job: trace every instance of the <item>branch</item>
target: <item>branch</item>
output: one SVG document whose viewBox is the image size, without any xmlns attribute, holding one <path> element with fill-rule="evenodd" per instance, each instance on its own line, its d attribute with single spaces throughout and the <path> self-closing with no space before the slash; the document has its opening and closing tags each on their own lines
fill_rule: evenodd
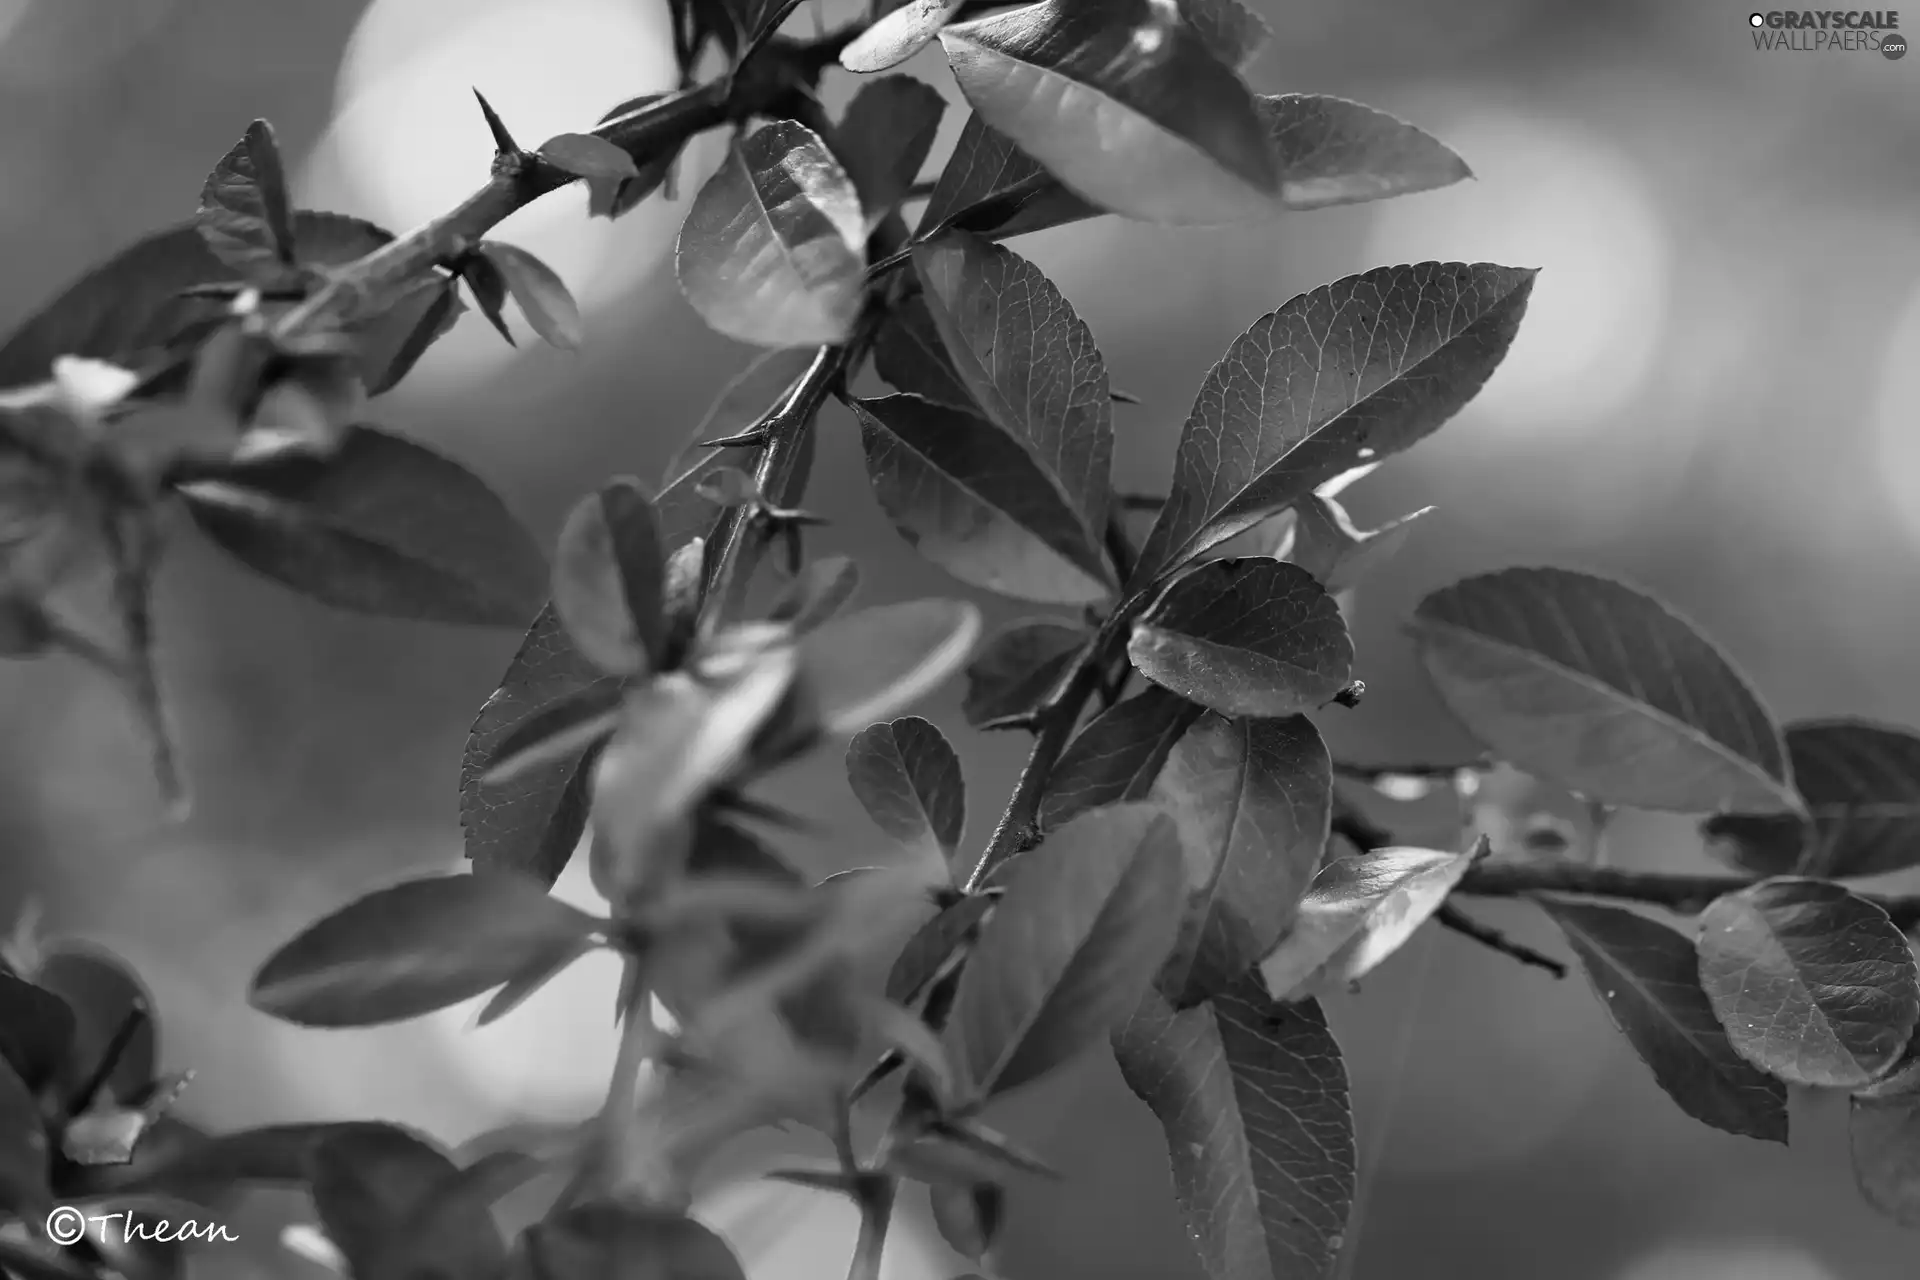
<svg viewBox="0 0 1920 1280">
<path fill-rule="evenodd" d="M 873 1180 L 863 1180 L 859 1200 L 861 1217 L 859 1233 L 847 1275 L 848 1280 L 879 1280 L 886 1237 L 889 1227 L 897 1186 L 894 1178 L 884 1176 Z"/>
<path fill-rule="evenodd" d="M 1563 962 L 1509 938 L 1503 933 L 1472 918 L 1451 902 L 1445 902 L 1434 916 L 1441 925 L 1485 947 L 1529 966 L 1543 969 L 1557 979 L 1564 979 L 1569 971 Z"/>
</svg>

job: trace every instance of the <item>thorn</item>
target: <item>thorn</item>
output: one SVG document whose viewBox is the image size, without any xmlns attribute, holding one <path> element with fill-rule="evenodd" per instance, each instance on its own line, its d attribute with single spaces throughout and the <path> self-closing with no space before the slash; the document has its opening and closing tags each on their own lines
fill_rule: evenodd
<svg viewBox="0 0 1920 1280">
<path fill-rule="evenodd" d="M 476 87 L 473 91 L 492 135 L 496 148 L 496 157 L 510 157 L 517 161 L 527 154 L 519 148 L 499 115 Z"/>
<path fill-rule="evenodd" d="M 770 433 L 760 427 L 740 434 L 698 442 L 697 447 L 714 449 L 727 448 L 763 448 L 769 443 Z"/>
</svg>

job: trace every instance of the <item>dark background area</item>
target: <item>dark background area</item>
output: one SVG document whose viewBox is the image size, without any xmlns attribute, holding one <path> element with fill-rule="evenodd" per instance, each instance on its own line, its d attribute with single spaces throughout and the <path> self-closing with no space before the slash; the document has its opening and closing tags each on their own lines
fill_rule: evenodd
<svg viewBox="0 0 1920 1280">
<path fill-rule="evenodd" d="M 1145 402 L 1116 408 L 1118 487 L 1160 489 L 1194 389 L 1236 333 L 1301 290 L 1392 260 L 1483 259 L 1543 269 L 1521 337 L 1485 394 L 1442 433 L 1349 492 L 1363 526 L 1435 503 L 1406 550 L 1360 590 L 1354 617 L 1365 704 L 1319 717 L 1338 754 L 1362 760 L 1449 757 L 1471 749 L 1421 680 L 1397 623 L 1422 594 L 1470 572 L 1544 560 L 1616 574 L 1659 594 L 1721 641 L 1782 718 L 1845 713 L 1920 725 L 1920 416 L 1907 381 L 1920 362 L 1920 57 L 1757 51 L 1737 4 L 1527 0 L 1260 0 L 1277 38 L 1250 72 L 1256 89 L 1348 95 L 1415 121 L 1461 151 L 1478 178 L 1445 191 L 1227 230 L 1166 230 L 1103 219 L 1012 243 L 1047 269 L 1102 341 L 1114 382 Z M 466 729 L 518 638 L 331 614 L 213 557 L 183 529 L 162 582 L 163 666 L 198 795 L 185 827 L 163 827 L 140 741 L 116 690 L 62 660 L 0 668 L 0 909 L 37 894 L 54 930 L 98 937 L 141 966 L 158 995 L 166 1065 L 199 1070 L 183 1113 L 210 1126 L 370 1114 L 418 1124 L 453 1143 L 513 1118 L 575 1119 L 594 1105 L 612 1058 L 612 967 L 584 965 L 503 1023 L 475 1033 L 469 1009 L 379 1032 L 300 1032 L 245 1008 L 245 980 L 271 947 L 303 922 L 376 883 L 459 862 L 456 771 Z M 383 0 L 372 6 L 287 0 L 0 0 L 0 324 L 22 318 L 98 257 L 193 210 L 202 176 L 256 115 L 274 122 L 305 205 L 366 215 L 398 231 L 450 205 L 482 178 L 489 144 L 468 86 L 479 85 L 529 146 L 666 81 L 660 0 Z M 1562 984 L 1429 929 L 1330 1014 L 1349 1054 L 1364 1166 L 1348 1280 L 1425 1276 L 1518 1280 L 1890 1280 L 1915 1274 L 1920 1242 L 1869 1211 L 1851 1189 L 1840 1100 L 1797 1097 L 1791 1150 L 1726 1136 L 1689 1122 L 1662 1096 L 1578 976 Z M 590 341 L 573 357 L 525 339 L 515 353 L 472 314 L 372 416 L 455 456 L 487 478 L 548 543 L 569 503 L 612 471 L 654 478 L 749 352 L 707 332 L 675 291 L 669 253 L 684 202 L 719 154 L 710 138 L 683 172 L 679 201 L 587 228 L 580 191 L 554 196 L 501 228 L 554 263 L 585 304 Z M 1015 1194 L 1006 1275 L 1136 1280 L 1194 1274 L 1170 1206 L 1158 1131 L 1103 1059 L 1008 1103 L 999 1122 L 1070 1175 Z M 867 493 L 851 418 L 825 412 L 811 506 L 834 519 L 813 547 L 861 557 L 868 601 L 966 591 L 908 553 Z M 704 1203 L 767 1280 L 842 1275 L 853 1219 L 837 1202 L 759 1185 Z M 828 752 L 772 789 L 832 833 L 812 850 L 823 871 L 885 858 Z M 956 683 L 920 709 L 949 731 L 969 767 L 972 839 L 985 838 L 1025 746 L 963 727 Z M 1621 865 L 1708 867 L 1687 822 L 1621 820 L 1605 852 Z M 199 1259 L 205 1275 L 291 1274 L 262 1209 Z M 959 1271 L 911 1216 L 888 1271 L 901 1280 Z M 1527 908 L 1495 903 L 1479 915 L 1557 953 L 1559 941 Z M 1493 827 L 1567 800 L 1517 785 L 1481 817 Z M 1406 814 L 1408 840 L 1453 838 L 1423 811 Z M 990 624 L 1037 612 L 981 596 Z M 953 94 L 935 52 L 910 66 Z M 571 871 L 559 892 L 591 895 Z"/>
</svg>

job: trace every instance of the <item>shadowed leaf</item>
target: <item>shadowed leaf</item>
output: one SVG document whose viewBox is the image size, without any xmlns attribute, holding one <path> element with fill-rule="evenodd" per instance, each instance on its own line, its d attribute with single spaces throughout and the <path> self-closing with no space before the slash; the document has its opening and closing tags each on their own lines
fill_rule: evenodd
<svg viewBox="0 0 1920 1280">
<path fill-rule="evenodd" d="M 1039 856 L 1024 855 L 1014 862 L 1002 897 L 983 928 L 959 983 L 943 1039 L 964 1091 L 979 1100 L 1015 1088 L 1055 1069 L 1110 1032 L 1129 1013 L 1171 947 L 1182 902 L 1180 841 L 1171 819 L 1146 805 L 1124 805 L 1095 810 L 1049 836 Z"/>
<path fill-rule="evenodd" d="M 482 241 L 476 250 L 492 264 L 530 325 L 542 339 L 558 349 L 576 350 L 585 337 L 578 305 L 559 276 L 536 256 L 517 246 L 499 241 Z"/>
<path fill-rule="evenodd" d="M 553 605 L 579 651 L 609 673 L 631 677 L 658 666 L 664 657 L 665 625 L 663 602 L 665 564 L 661 534 L 647 490 L 636 480 L 621 476 L 575 505 L 560 533 L 554 566 Z"/>
<path fill-rule="evenodd" d="M 939 178 L 920 222 L 923 236 L 945 227 L 1000 238 L 1038 231 L 1104 215 L 1106 211 L 1064 188 L 1051 173 L 1004 134 L 990 127 L 977 113 L 971 113 Z"/>
<path fill-rule="evenodd" d="M 1677 930 L 1620 907 L 1546 899 L 1539 903 L 1565 935 L 1612 1020 L 1653 1073 L 1656 1081 L 1684 1112 L 1703 1123 L 1734 1134 L 1783 1143 L 1789 1139 L 1786 1086 L 1756 1069 L 1734 1051 L 1700 983 L 1698 954 L 1692 941 Z"/>
<path fill-rule="evenodd" d="M 1146 799 L 1173 745 L 1202 714 L 1204 709 L 1162 689 L 1152 687 L 1100 713 L 1076 733 L 1050 772 L 1038 816 L 1043 831 L 1058 828 L 1085 811 L 1120 802 Z"/>
<path fill-rule="evenodd" d="M 538 149 L 538 154 L 547 161 L 579 178 L 607 180 L 615 182 L 638 177 L 640 171 L 629 154 L 611 142 L 591 134 L 565 133 L 550 139 Z"/>
<path fill-rule="evenodd" d="M 76 1030 L 74 1012 L 60 996 L 36 984 L 0 971 L 0 1058 L 11 1066 L 30 1090 L 36 1091 L 53 1078 L 70 1054 Z"/>
<path fill-rule="evenodd" d="M 614 1277 L 654 1280 L 746 1280 L 745 1273 L 724 1240 L 694 1220 L 657 1211 L 600 1203 L 566 1208 L 527 1228 L 522 1238 L 527 1280 L 610 1280 Z"/>
<path fill-rule="evenodd" d="M 967 668 L 967 690 L 962 710 L 969 725 L 977 729 L 1005 727 L 1003 722 L 1029 716 L 1054 687 L 1090 635 L 1085 629 L 1052 621 L 1015 621 L 989 639 Z"/>
<path fill-rule="evenodd" d="M 486 1201 L 468 1188 L 461 1172 L 445 1154 L 409 1132 L 388 1124 L 340 1129 L 318 1142 L 311 1157 L 313 1203 L 328 1240 L 340 1251 L 356 1276 L 374 1277 L 419 1275 L 426 1266 L 450 1275 L 497 1276 L 504 1268 L 507 1253 Z"/>
<path fill-rule="evenodd" d="M 160 1048 L 154 995 L 127 960 L 94 942 L 64 941 L 50 946 L 34 973 L 34 983 L 64 1001 L 75 1017 L 70 1050 L 56 1078 L 58 1091 L 71 1097 L 90 1081 L 112 1050 L 117 1049 L 117 1063 L 104 1082 L 113 1101 L 128 1104 L 143 1100 L 155 1079 Z"/>
<path fill-rule="evenodd" d="M 294 263 L 295 239 L 286 180 L 273 130 L 266 120 L 255 119 L 241 140 L 226 154 L 203 184 L 196 225 L 216 256 L 241 271 L 258 272 L 271 281 Z"/>
<path fill-rule="evenodd" d="M 831 136 L 832 149 L 858 191 L 870 228 L 906 199 L 934 143 L 946 106 L 945 99 L 928 83 L 908 76 L 894 76 L 866 83 L 857 91 Z"/>
<path fill-rule="evenodd" d="M 1881 907 L 1828 882 L 1780 877 L 1719 898 L 1701 915 L 1699 980 L 1737 1052 L 1762 1070 L 1791 1084 L 1852 1089 L 1870 1083 L 1898 1062 L 1920 1020 L 1920 975 L 1906 938 Z"/>
<path fill-rule="evenodd" d="M 1005 1214 L 1003 1189 L 994 1183 L 978 1183 L 968 1186 L 942 1182 L 929 1188 L 930 1209 L 936 1228 L 944 1241 L 960 1255 L 974 1261 L 981 1261 L 997 1239 Z"/>
<path fill-rule="evenodd" d="M 835 556 L 809 561 L 769 609 L 768 620 L 788 624 L 797 633 L 803 634 L 830 620 L 851 600 L 858 588 L 860 577 L 857 563 L 848 557 Z"/>
<path fill-rule="evenodd" d="M 221 478 L 197 481 L 179 490 L 195 523 L 211 540 L 248 567 L 326 605 L 383 616 L 472 625 L 520 627 L 538 609 L 546 588 L 547 565 L 537 546 L 496 494 L 463 466 L 409 440 L 366 426 L 355 426 L 330 457 L 288 456 L 230 467 Z"/>
<path fill-rule="evenodd" d="M 847 750 L 846 765 L 850 786 L 875 824 L 889 837 L 943 865 L 953 857 L 962 835 L 965 816 L 965 791 L 960 760 L 938 727 L 916 716 L 868 726 L 853 738 Z"/>
<path fill-rule="evenodd" d="M 9 1211 L 28 1221 L 41 1222 L 54 1205 L 49 1184 L 50 1145 L 38 1102 L 10 1065 L 0 1061 L 0 1211 Z"/>
<path fill-rule="evenodd" d="M 1208 1280 L 1321 1280 L 1334 1274 L 1355 1192 L 1356 1150 L 1346 1074 L 1340 1051 L 1317 1004 L 1282 1005 L 1267 997 L 1255 975 L 1199 1006 L 1177 1013 L 1157 993 L 1149 992 L 1131 1019 L 1113 1035 L 1115 1054 L 1127 1084 L 1151 1109 L 1164 1128 L 1176 1202 Z"/>
<path fill-rule="evenodd" d="M 885 998 L 896 1003 L 907 1004 L 919 998 L 947 963 L 975 931 L 994 905 L 994 899 L 983 895 L 967 895 L 941 911 L 918 930 L 905 944 L 890 969 L 885 990 Z"/>
<path fill-rule="evenodd" d="M 1377 268 L 1296 297 L 1243 332 L 1207 376 L 1181 434 L 1171 492 L 1143 546 L 1132 584 L 1142 589 L 1225 540 L 1271 516 L 1361 463 L 1407 449 L 1440 427 L 1473 397 L 1505 355 L 1525 311 L 1535 272 L 1486 264 L 1430 263 Z"/>
<path fill-rule="evenodd" d="M 896 390 L 960 410 L 976 414 L 979 409 L 949 356 L 924 296 L 918 293 L 888 311 L 875 343 L 874 368 L 881 378 Z"/>
<path fill-rule="evenodd" d="M 815 722 L 828 737 L 850 735 L 875 720 L 899 712 L 928 693 L 965 662 L 981 629 L 978 607 L 962 601 L 930 598 L 868 608 L 824 623 L 800 640 L 801 680 Z"/>
<path fill-rule="evenodd" d="M 1554 568 L 1518 568 L 1470 578 L 1425 597 L 1411 622 L 1422 662 L 1446 705 L 1489 751 L 1581 794 L 1610 804 L 1684 812 L 1731 810 L 1772 813 L 1799 809 L 1779 731 L 1746 682 L 1716 647 L 1680 617 L 1647 595 L 1605 578 Z"/>
<path fill-rule="evenodd" d="M 606 738 L 619 722 L 624 680 L 605 676 L 587 688 L 543 705 L 504 734 L 480 778 L 482 786 L 495 787 L 510 783 L 534 771 L 559 762 L 577 762 L 584 753 Z"/>
<path fill-rule="evenodd" d="M 1127 650 L 1135 668 L 1150 680 L 1194 702 L 1229 716 L 1283 717 L 1319 707 L 1352 682 L 1352 643 L 1334 598 L 1303 568 L 1267 558 L 1210 561 L 1177 581 L 1133 629 Z"/>
</svg>

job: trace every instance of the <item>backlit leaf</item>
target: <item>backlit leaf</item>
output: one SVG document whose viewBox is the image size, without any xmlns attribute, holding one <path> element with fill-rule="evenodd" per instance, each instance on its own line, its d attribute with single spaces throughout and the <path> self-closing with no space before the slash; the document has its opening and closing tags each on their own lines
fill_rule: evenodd
<svg viewBox="0 0 1920 1280">
<path fill-rule="evenodd" d="M 1170 750 L 1150 796 L 1176 819 L 1186 860 L 1188 903 L 1184 925 L 1160 984 L 1178 1008 L 1186 1008 L 1237 984 L 1270 952 L 1293 921 L 1298 904 L 1318 868 L 1329 835 L 1332 792 L 1331 764 L 1325 743 L 1307 718 L 1229 720 L 1210 713 L 1191 725 Z"/>
<path fill-rule="evenodd" d="M 1321 706 L 1352 682 L 1352 644 L 1334 599 L 1303 568 L 1269 559 L 1254 557 L 1208 562 L 1176 582 L 1134 628 L 1127 650 L 1135 668 L 1155 683 L 1226 716 L 1283 717 Z"/>
<path fill-rule="evenodd" d="M 1359 530 L 1336 499 L 1309 495 L 1294 505 L 1288 540 L 1276 557 L 1303 567 L 1335 595 L 1354 587 L 1362 576 L 1386 561 L 1405 542 L 1414 521 L 1434 511 L 1432 507 L 1422 508 L 1369 532 Z"/>
<path fill-rule="evenodd" d="M 276 951 L 256 973 L 249 991 L 250 1005 L 286 1021 L 313 1027 L 369 1026 L 411 1018 L 465 1000 L 510 980 L 538 958 L 572 949 L 598 926 L 592 917 L 547 895 L 537 882 L 518 876 L 450 875 L 411 880 L 371 893 L 321 919 Z"/>
<path fill-rule="evenodd" d="M 1687 1114 L 1707 1125 L 1735 1134 L 1783 1143 L 1788 1140 L 1787 1093 L 1783 1083 L 1757 1070 L 1735 1052 L 1700 983 L 1698 955 L 1693 941 L 1673 928 L 1619 907 L 1544 898 L 1539 904 L 1561 928 L 1613 1022 L 1652 1071 L 1657 1083 Z"/>
<path fill-rule="evenodd" d="M 677 277 L 690 304 L 717 333 L 766 348 L 840 342 L 848 335 L 861 310 L 865 289 L 865 222 L 860 197 L 849 175 L 819 137 L 795 121 L 779 120 L 763 126 L 737 143 L 694 201 L 680 234 L 676 256 Z"/>
<path fill-rule="evenodd" d="M 964 582 L 1021 599 L 1064 604 L 1088 604 L 1112 595 L 1114 581 L 1103 551 L 1054 479 L 1020 441 L 976 414 L 907 394 L 852 402 L 861 425 L 868 472 L 877 498 L 905 539 L 930 560 Z"/>
<path fill-rule="evenodd" d="M 1132 583 L 1143 588 L 1362 463 L 1407 449 L 1437 429 L 1476 394 L 1506 353 L 1526 307 L 1535 271 L 1484 264 L 1432 263 L 1378 268 L 1302 294 L 1255 323 L 1233 343 L 1205 379 L 1181 435 L 1171 492 L 1142 548 Z"/>
<path fill-rule="evenodd" d="M 840 65 L 847 70 L 859 74 L 869 74 L 885 70 L 906 60 L 936 38 L 941 30 L 964 6 L 965 0 L 908 0 L 883 16 L 864 31 L 841 52 Z"/>
<path fill-rule="evenodd" d="M 832 149 L 856 187 L 871 227 L 906 199 L 930 151 L 946 108 L 945 99 L 929 84 L 913 77 L 893 76 L 862 84 L 831 134 Z"/>
<path fill-rule="evenodd" d="M 1447 186 L 1473 176 L 1460 156 L 1427 133 L 1388 114 L 1345 99 L 1312 93 L 1258 97 L 1256 103 L 1279 159 L 1281 171 L 1280 203 L 1291 209 L 1308 209 L 1375 200 Z"/>
<path fill-rule="evenodd" d="M 1090 636 L 1085 629 L 1053 621 L 1037 620 L 1012 623 L 987 640 L 966 670 L 967 689 L 962 711 L 969 725 L 977 729 L 1003 727 L 1003 722 L 1028 716 L 1051 691 Z"/>
<path fill-rule="evenodd" d="M 1473 854 L 1413 848 L 1389 848 L 1331 858 L 1321 867 L 1298 906 L 1293 924 L 1259 967 L 1268 989 L 1279 999 L 1293 999 L 1323 991 L 1334 991 L 1360 978 L 1395 951 L 1437 909 L 1471 863 Z"/>
<path fill-rule="evenodd" d="M 1444 703 L 1492 753 L 1597 801 L 1640 808 L 1702 813 L 1723 810 L 1774 813 L 1799 809 L 1779 731 L 1743 678 L 1716 647 L 1668 607 L 1628 586 L 1592 575 L 1554 568 L 1517 568 L 1470 578 L 1425 597 L 1412 622 L 1420 656 Z"/>
<path fill-rule="evenodd" d="M 556 348 L 573 351 L 582 343 L 584 336 L 578 305 L 559 276 L 541 260 L 522 248 L 505 242 L 488 240 L 480 243 L 478 250 L 496 269 L 530 325 L 541 338 Z"/>
<path fill-rule="evenodd" d="M 849 783 L 868 814 L 887 836 L 943 865 L 953 856 L 961 838 L 965 816 L 965 789 L 960 762 L 952 747 L 936 726 L 920 717 L 907 717 L 868 726 L 853 738 L 845 755 Z"/>
<path fill-rule="evenodd" d="M 1254 975 L 1196 1007 L 1178 1013 L 1157 993 L 1149 992 L 1129 1021 L 1113 1035 L 1121 1075 L 1163 1125 L 1177 1204 L 1208 1280 L 1319 1280 L 1334 1275 L 1355 1193 L 1356 1149 L 1346 1073 L 1341 1054 L 1316 1003 L 1285 1005 L 1270 999 Z"/>
<path fill-rule="evenodd" d="M 560 533 L 554 568 L 553 605 L 579 651 L 609 673 L 631 677 L 658 665 L 664 658 L 665 625 L 663 599 L 665 565 L 660 532 L 648 493 L 636 480 L 620 476 L 575 505 Z"/>
<path fill-rule="evenodd" d="M 985 925 L 962 975 L 943 1038 L 951 1061 L 975 1100 L 1005 1092 L 1055 1069 L 1107 1034 L 1131 1012 L 1172 943 L 1182 902 L 1180 842 L 1173 821 L 1148 805 L 1122 805 L 1093 811 L 1049 836 L 1038 856 L 1023 855 L 1012 864 L 1003 896 Z"/>
<path fill-rule="evenodd" d="M 1058 828 L 1082 813 L 1108 804 L 1146 799 L 1173 745 L 1204 712 L 1200 707 L 1162 689 L 1151 687 L 1098 714 L 1074 735 L 1050 772 L 1038 816 L 1043 831 Z"/>
<path fill-rule="evenodd" d="M 939 35 L 957 81 L 977 114 L 1036 158 L 1067 187 L 1100 207 L 1142 220 L 1170 223 L 1221 223 L 1266 216 L 1279 186 L 1278 166 L 1251 94 L 1235 72 L 1216 58 L 1170 0 L 1119 0 L 1093 8 L 1063 0 L 1042 0 L 1015 10 L 946 27 Z"/>
<path fill-rule="evenodd" d="M 1920 1020 L 1920 978 L 1908 941 L 1883 908 L 1828 882 L 1780 877 L 1719 898 L 1701 916 L 1699 979 L 1736 1051 L 1762 1070 L 1792 1084 L 1852 1088 L 1870 1083 L 1898 1062 Z"/>
</svg>

